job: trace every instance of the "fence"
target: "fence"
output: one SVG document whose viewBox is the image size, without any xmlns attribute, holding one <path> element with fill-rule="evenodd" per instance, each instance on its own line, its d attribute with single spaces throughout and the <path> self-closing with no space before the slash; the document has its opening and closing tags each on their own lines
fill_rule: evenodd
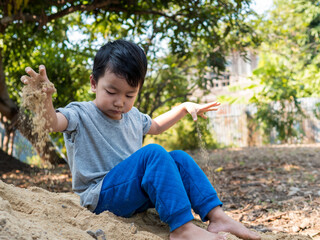
<svg viewBox="0 0 320 240">
<path fill-rule="evenodd" d="M 258 111 L 254 105 L 233 104 L 231 105 L 222 105 L 218 111 L 208 113 L 211 128 L 218 143 L 228 146 L 237 146 L 241 147 L 250 146 L 261 146 L 263 143 L 261 131 L 254 132 L 253 129 L 252 122 L 250 118 Z M 302 143 L 311 143 L 320 142 L 320 120 L 315 117 L 314 112 L 317 103 L 320 103 L 320 99 L 316 98 L 301 98 L 299 99 L 301 106 L 308 118 L 304 119 L 301 125 L 297 124 L 295 127 L 303 130 L 304 136 L 302 140 L 296 140 Z M 277 133 L 274 129 L 270 135 L 269 143 L 273 144 L 277 144 L 276 137 Z"/>
<path fill-rule="evenodd" d="M 5 129 L 4 123 L 0 121 L 0 148 L 5 151 L 10 155 L 11 155 L 16 158 L 22 160 L 20 161 L 26 162 L 28 157 L 31 157 L 36 154 L 36 153 L 31 144 L 28 140 L 21 135 L 19 131 L 16 131 L 8 136 L 7 135 Z"/>
</svg>

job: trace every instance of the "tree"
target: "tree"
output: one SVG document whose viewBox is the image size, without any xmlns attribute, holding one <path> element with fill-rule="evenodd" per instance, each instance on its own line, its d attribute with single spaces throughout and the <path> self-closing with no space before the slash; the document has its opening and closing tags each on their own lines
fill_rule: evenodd
<svg viewBox="0 0 320 240">
<path fill-rule="evenodd" d="M 140 0 L 132 1 L 115 0 L 111 1 L 89 0 L 44 1 L 36 0 L 6 0 L 0 2 L 0 111 L 9 121 L 9 128 L 13 130 L 17 128 L 32 142 L 36 141 L 30 134 L 29 124 L 17 124 L 19 109 L 20 76 L 24 73 L 23 69 L 28 65 L 36 66 L 41 63 L 46 64 L 50 78 L 54 83 L 59 93 L 55 102 L 55 106 L 63 106 L 70 101 L 82 99 L 88 95 L 84 82 L 88 80 L 90 59 L 100 36 L 110 39 L 125 38 L 137 41 L 144 47 L 151 63 L 151 69 L 146 86 L 139 96 L 138 101 L 139 107 L 147 113 L 151 114 L 162 105 L 167 104 L 169 99 L 172 105 L 176 101 L 186 98 L 190 86 L 198 85 L 205 88 L 209 80 L 202 77 L 202 73 L 207 67 L 218 74 L 225 69 L 225 55 L 226 51 L 236 45 L 242 50 L 249 41 L 243 41 L 253 33 L 245 22 L 247 15 L 251 13 L 249 6 L 250 0 L 202 1 L 193 1 L 177 0 L 173 1 L 151 0 L 144 1 Z M 68 31 L 72 28 L 79 28 L 86 37 L 83 42 L 72 43 L 69 39 Z M 190 65 L 191 61 L 197 78 L 189 80 L 191 85 L 187 84 L 184 76 L 190 73 Z M 161 46 L 156 43 L 167 42 L 167 56 L 159 56 L 158 52 Z M 51 163 L 56 161 L 51 151 Z M 22 126 L 28 126 L 22 130 Z"/>
<path fill-rule="evenodd" d="M 256 95 L 250 100 L 257 105 L 258 109 L 256 116 L 257 120 L 262 124 L 266 135 L 270 134 L 272 128 L 275 128 L 278 134 L 278 139 L 282 142 L 287 142 L 298 136 L 299 132 L 295 127 L 305 116 L 303 109 L 301 109 L 298 98 L 303 97 L 319 97 L 320 93 L 319 88 L 319 67 L 320 61 L 319 54 L 320 44 L 319 40 L 320 8 L 317 1 L 297 0 L 276 0 L 274 9 L 270 13 L 269 17 L 263 21 L 260 28 L 262 37 L 264 42 L 260 48 L 260 59 L 258 68 L 254 73 L 254 78 L 259 81 L 256 90 Z"/>
</svg>

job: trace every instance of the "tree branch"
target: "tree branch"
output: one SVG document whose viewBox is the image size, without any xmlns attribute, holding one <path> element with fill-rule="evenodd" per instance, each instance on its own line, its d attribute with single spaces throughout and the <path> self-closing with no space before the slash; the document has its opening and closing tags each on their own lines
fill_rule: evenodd
<svg viewBox="0 0 320 240">
<path fill-rule="evenodd" d="M 89 4 L 85 4 L 73 5 L 58 12 L 47 16 L 45 14 L 39 15 L 31 14 L 27 13 L 23 14 L 20 12 L 19 14 L 8 16 L 4 16 L 0 21 L 0 25 L 5 26 L 14 22 L 14 21 L 33 22 L 38 22 L 42 25 L 46 25 L 49 22 L 75 12 L 79 11 L 84 12 L 88 12 L 92 11 L 96 9 L 103 9 L 107 10 L 111 12 L 128 12 L 130 9 L 121 6 L 119 0 L 107 0 L 109 1 L 95 2 Z M 140 9 L 138 10 L 133 10 L 134 14 L 141 15 L 159 15 L 177 22 L 176 17 L 184 14 L 179 14 L 169 15 L 166 13 L 161 11 Z"/>
</svg>

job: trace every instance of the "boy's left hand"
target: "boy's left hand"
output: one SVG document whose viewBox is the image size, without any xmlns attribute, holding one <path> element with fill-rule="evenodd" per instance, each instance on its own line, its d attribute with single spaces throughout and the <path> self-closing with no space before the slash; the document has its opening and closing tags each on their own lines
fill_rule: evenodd
<svg viewBox="0 0 320 240">
<path fill-rule="evenodd" d="M 192 117 L 194 121 L 197 121 L 197 115 L 205 119 L 207 119 L 207 116 L 203 113 L 210 111 L 217 111 L 220 104 L 219 102 L 213 102 L 205 104 L 199 104 L 191 102 L 186 102 L 185 104 L 185 108 L 188 113 L 191 114 Z"/>
</svg>

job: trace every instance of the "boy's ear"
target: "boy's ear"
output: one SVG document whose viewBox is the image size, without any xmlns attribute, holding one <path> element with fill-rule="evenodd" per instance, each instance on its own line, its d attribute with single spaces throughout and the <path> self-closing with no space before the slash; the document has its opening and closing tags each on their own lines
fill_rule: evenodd
<svg viewBox="0 0 320 240">
<path fill-rule="evenodd" d="M 94 79 L 92 73 L 90 76 L 90 80 L 91 90 L 92 92 L 96 92 L 96 89 L 97 85 L 95 80 Z"/>
</svg>

